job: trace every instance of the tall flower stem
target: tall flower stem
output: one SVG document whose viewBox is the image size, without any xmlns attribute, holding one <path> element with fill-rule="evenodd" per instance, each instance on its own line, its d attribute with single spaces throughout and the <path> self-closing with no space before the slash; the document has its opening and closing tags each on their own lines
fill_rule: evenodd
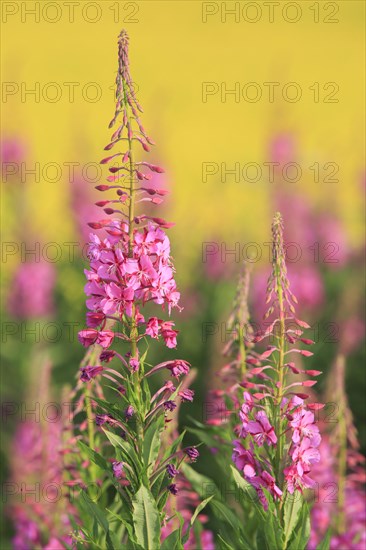
<svg viewBox="0 0 366 550">
<path fill-rule="evenodd" d="M 344 382 L 345 360 L 343 356 L 337 358 L 337 384 L 338 386 L 337 397 L 339 404 L 339 416 L 338 433 L 339 447 L 338 472 L 338 480 L 339 492 L 337 516 L 337 531 L 340 535 L 345 532 L 345 490 L 347 466 L 347 405 L 345 401 L 344 386 Z"/>
<path fill-rule="evenodd" d="M 89 447 L 93 450 L 95 450 L 95 420 L 92 408 L 92 399 L 91 382 L 87 382 L 84 387 L 85 409 L 86 413 L 88 441 Z M 99 354 L 98 346 L 94 345 L 87 352 L 81 363 L 81 366 L 88 364 L 91 365 L 97 365 Z M 94 482 L 97 480 L 97 468 L 93 461 L 90 465 L 90 473 L 91 481 Z"/>
<path fill-rule="evenodd" d="M 277 364 L 278 384 L 276 400 L 276 409 L 275 413 L 276 417 L 276 426 L 278 434 L 282 434 L 281 407 L 282 397 L 283 399 L 284 378 L 284 374 L 285 340 L 285 316 L 283 304 L 283 297 L 281 285 L 279 281 L 279 275 L 277 281 L 278 302 L 279 308 L 280 324 L 279 333 L 277 341 L 278 349 L 278 360 Z M 278 477 L 277 478 L 280 482 L 280 488 L 282 485 L 283 480 L 282 471 L 283 471 L 282 466 L 284 441 L 284 437 L 281 435 L 279 438 L 277 448 L 277 472 Z M 277 266 L 277 272 L 279 269 Z"/>
<path fill-rule="evenodd" d="M 128 124 L 128 147 L 129 163 L 128 167 L 129 173 L 129 200 L 128 213 L 129 227 L 128 231 L 129 239 L 129 257 L 133 259 L 133 240 L 134 224 L 135 202 L 135 190 L 134 186 L 135 182 L 134 175 L 134 165 L 133 144 L 131 132 L 132 127 L 133 117 L 129 115 L 127 116 Z M 135 358 L 138 352 L 137 343 L 138 331 L 136 321 L 136 311 L 135 304 L 133 304 L 130 326 L 131 357 Z M 143 425 L 140 415 L 140 407 L 136 418 L 138 439 L 137 444 L 138 445 L 142 444 L 144 434 Z M 138 397 L 139 405 L 141 397 L 140 378 L 139 371 L 137 371 L 132 374 L 133 383 Z M 122 70 L 122 83 L 124 100 L 126 112 L 129 108 L 125 79 L 123 77 L 123 67 Z"/>
<path fill-rule="evenodd" d="M 102 192 L 113 191 L 113 197 L 107 196 L 96 203 L 108 217 L 88 222 L 92 230 L 103 230 L 103 236 L 91 233 L 88 251 L 90 266 L 86 271 L 87 329 L 78 332 L 81 344 L 98 350 L 96 358 L 90 353 L 81 366 L 81 381 L 87 383 L 86 396 L 90 448 L 97 446 L 98 453 L 108 455 L 107 466 L 116 480 L 124 479 L 128 486 L 125 494 L 118 492 L 129 507 L 131 498 L 138 493 L 137 501 L 149 504 L 150 524 L 155 523 L 154 532 L 140 527 L 140 520 L 133 509 L 126 542 L 137 541 L 139 546 L 159 548 L 162 512 L 170 493 L 176 495 L 176 484 L 170 482 L 174 474 L 174 463 L 169 464 L 161 491 L 152 492 L 151 475 L 165 455 L 160 451 L 162 427 L 170 421 L 169 415 L 177 406 L 177 402 L 192 401 L 194 392 L 189 389 L 181 389 L 180 377 L 189 373 L 190 366 L 186 361 L 178 359 L 163 362 L 155 367 L 149 364 L 139 349 L 139 342 L 150 338 L 163 341 L 168 348 L 176 348 L 178 331 L 174 330 L 174 322 L 154 316 L 145 318 L 145 305 L 154 303 L 171 312 L 178 305 L 180 296 L 174 277 L 175 270 L 170 253 L 170 241 L 164 230 L 174 225 L 159 217 L 135 212 L 139 203 L 159 205 L 168 191 L 146 183 L 152 179 L 152 173 L 163 174 L 164 168 L 141 159 L 135 160 L 138 146 L 148 153 L 153 142 L 147 134 L 140 120 L 141 107 L 135 95 L 129 68 L 129 37 L 123 29 L 118 38 L 119 61 L 116 82 L 116 107 L 108 128 L 115 127 L 109 143 L 104 147 L 105 152 L 114 150 L 99 162 L 109 167 L 106 182 L 95 187 Z M 176 386 L 169 378 L 152 396 L 147 377 L 162 368 L 178 381 Z M 96 378 L 106 380 L 107 388 L 116 391 L 117 401 L 110 404 L 103 396 L 103 385 Z M 154 437 L 154 449 L 148 457 L 144 446 L 144 434 L 149 428 Z M 95 423 L 99 427 L 106 425 L 100 431 L 91 424 L 95 402 L 98 407 Z M 186 453 L 187 460 L 196 458 L 198 451 L 192 448 Z M 124 353 L 111 348 L 120 343 L 126 345 Z M 100 391 L 94 402 L 88 391 Z M 110 464 L 111 446 L 115 460 Z M 102 434 L 109 440 L 103 445 Z M 97 473 L 102 469 L 98 460 Z M 119 322 L 118 331 L 113 327 Z"/>
<path fill-rule="evenodd" d="M 284 252 L 282 226 L 282 219 L 280 215 L 276 214 L 273 224 L 273 250 L 272 250 L 274 266 L 274 287 L 277 298 L 279 326 L 279 331 L 276 335 L 277 349 L 276 355 L 277 355 L 276 365 L 277 375 L 276 394 L 274 402 L 275 409 L 274 414 L 274 420 L 277 435 L 283 432 L 282 426 L 281 405 L 284 391 L 285 375 L 285 370 L 284 363 L 286 347 L 286 333 L 285 312 L 283 292 L 283 281 L 286 270 Z M 280 435 L 278 439 L 276 454 L 276 472 L 280 487 L 282 488 L 283 482 L 283 470 L 282 466 L 284 446 L 284 436 Z"/>
</svg>

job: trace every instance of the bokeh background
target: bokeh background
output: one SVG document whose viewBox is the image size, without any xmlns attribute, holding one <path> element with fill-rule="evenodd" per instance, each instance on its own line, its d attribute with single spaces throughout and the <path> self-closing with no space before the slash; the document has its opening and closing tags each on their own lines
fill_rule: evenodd
<svg viewBox="0 0 366 550">
<path fill-rule="evenodd" d="M 364 452 L 366 447 L 364 392 L 365 386 L 363 275 L 365 160 L 364 124 L 365 64 L 365 4 L 359 0 L 331 2 L 279 2 L 272 12 L 265 2 L 200 2 L 196 1 L 76 2 L 73 13 L 65 2 L 2 2 L 1 72 L 2 242 L 2 400 L 6 405 L 3 414 L 2 477 L 8 480 L 12 467 L 12 437 L 22 416 L 20 404 L 32 404 L 41 384 L 41 365 L 51 360 L 53 393 L 57 401 L 64 383 L 73 386 L 83 352 L 75 335 L 84 325 L 84 259 L 80 252 L 89 232 L 84 224 L 98 216 L 92 205 L 98 195 L 94 188 L 106 173 L 97 166 L 110 135 L 108 124 L 113 114 L 117 35 L 123 26 L 130 34 L 132 73 L 138 96 L 144 107 L 143 123 L 157 144 L 150 154 L 151 161 L 166 167 L 158 185 L 172 192 L 159 214 L 176 223 L 170 234 L 184 310 L 175 320 L 180 332 L 177 352 L 159 348 L 153 353 L 185 358 L 197 369 L 195 404 L 182 411 L 181 425 L 189 423 L 188 415 L 204 420 L 206 392 L 217 384 L 215 372 L 222 364 L 221 351 L 226 339 L 223 324 L 229 315 L 242 260 L 252 260 L 251 306 L 253 318 L 259 321 L 264 300 L 265 280 L 270 270 L 268 246 L 271 218 L 278 208 L 284 215 L 287 240 L 295 243 L 302 256 L 290 263 L 290 275 L 302 315 L 314 329 L 316 346 L 308 367 L 328 371 L 340 351 L 347 357 L 347 392 Z M 7 535 L 12 531 L 6 520 Z"/>
</svg>

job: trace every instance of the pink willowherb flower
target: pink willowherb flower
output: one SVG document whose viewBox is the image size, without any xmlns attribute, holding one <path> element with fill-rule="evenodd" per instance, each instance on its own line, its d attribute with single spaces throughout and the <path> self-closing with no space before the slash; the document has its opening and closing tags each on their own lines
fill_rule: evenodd
<svg viewBox="0 0 366 550">
<path fill-rule="evenodd" d="M 270 445 L 275 445 L 277 442 L 277 437 L 274 431 L 273 427 L 270 423 L 265 412 L 261 410 L 255 414 L 255 420 L 248 421 L 245 428 L 249 434 L 251 434 L 254 440 L 258 446 L 263 446 L 264 442 Z"/>
</svg>

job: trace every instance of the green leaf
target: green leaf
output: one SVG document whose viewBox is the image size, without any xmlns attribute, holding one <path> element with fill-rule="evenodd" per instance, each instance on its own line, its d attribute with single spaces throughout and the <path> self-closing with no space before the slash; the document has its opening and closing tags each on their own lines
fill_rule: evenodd
<svg viewBox="0 0 366 550">
<path fill-rule="evenodd" d="M 216 523 L 229 525 L 232 529 L 228 534 L 235 533 L 235 538 L 232 542 L 238 542 L 240 539 L 240 548 L 243 550 L 251 550 L 253 545 L 248 540 L 243 531 L 244 525 L 240 518 L 224 503 L 221 500 L 222 495 L 214 482 L 209 478 L 195 471 L 192 467 L 187 464 L 183 464 L 182 469 L 185 476 L 191 484 L 194 489 L 199 495 L 202 498 L 206 498 L 209 489 L 210 495 L 216 497 L 209 501 L 209 505 L 215 515 Z"/>
<path fill-rule="evenodd" d="M 201 498 L 207 498 L 207 489 L 210 488 L 210 495 L 213 494 L 219 495 L 219 490 L 213 481 L 209 478 L 199 473 L 186 463 L 182 463 L 181 467 L 183 472 L 185 476 L 192 485 L 194 490 L 198 493 Z"/>
<path fill-rule="evenodd" d="M 143 457 L 145 466 L 147 470 L 147 474 L 149 475 L 152 467 L 155 463 L 160 449 L 161 443 L 161 434 L 163 429 L 164 423 L 164 417 L 161 415 L 146 431 L 144 438 L 143 445 Z"/>
<path fill-rule="evenodd" d="M 256 540 L 258 549 L 262 550 L 262 548 L 266 550 L 275 550 L 284 548 L 283 543 L 283 531 L 276 516 L 274 516 L 272 512 L 268 512 L 266 520 L 262 524 L 258 526 Z"/>
<path fill-rule="evenodd" d="M 293 536 L 291 538 L 286 550 L 305 550 L 310 536 L 310 520 L 308 507 L 306 503 L 304 502 L 298 518 L 298 522 L 293 532 Z"/>
<path fill-rule="evenodd" d="M 121 449 L 124 460 L 129 464 L 134 465 L 137 473 L 141 471 L 141 461 L 137 455 L 135 450 L 131 444 L 123 439 L 119 436 L 113 433 L 106 430 L 103 430 L 113 447 Z"/>
<path fill-rule="evenodd" d="M 182 532 L 184 521 L 181 515 L 177 511 L 177 516 L 179 520 L 180 524 L 179 528 L 171 533 L 162 543 L 161 550 L 184 550 L 182 542 Z"/>
<path fill-rule="evenodd" d="M 162 542 L 161 549 L 162 550 L 183 550 L 183 546 L 181 542 L 181 533 L 180 529 L 178 529 L 174 531 Z"/>
<path fill-rule="evenodd" d="M 172 445 L 167 448 L 164 454 L 163 460 L 165 460 L 169 457 L 176 452 L 182 441 L 184 436 L 185 436 L 186 431 L 183 431 L 175 440 Z"/>
<path fill-rule="evenodd" d="M 187 530 L 182 540 L 183 544 L 187 542 L 190 534 L 190 531 L 196 519 L 199 514 L 205 507 L 208 503 L 214 496 L 215 495 L 211 495 L 211 496 L 207 498 L 202 502 L 198 505 L 190 520 Z"/>
<path fill-rule="evenodd" d="M 220 534 L 218 535 L 219 543 L 219 550 L 236 550 L 234 547 L 229 544 L 222 538 Z"/>
<path fill-rule="evenodd" d="M 319 543 L 316 550 L 329 550 L 330 544 L 331 534 L 331 530 L 329 529 L 326 534 L 325 537 L 321 543 Z"/>
<path fill-rule="evenodd" d="M 191 526 L 192 526 L 197 517 L 202 510 L 207 506 L 208 502 L 210 502 L 214 496 L 215 495 L 211 495 L 211 496 L 207 498 L 198 505 L 196 509 L 191 518 L 190 522 Z"/>
<path fill-rule="evenodd" d="M 97 504 L 93 501 L 85 491 L 82 491 L 80 497 L 79 501 L 83 509 L 92 516 L 95 520 L 103 529 L 107 533 L 109 529 L 108 521 L 104 514 Z"/>
<path fill-rule="evenodd" d="M 253 486 L 248 483 L 241 475 L 237 469 L 233 466 L 230 466 L 234 480 L 238 487 L 248 496 L 250 500 L 254 505 L 254 507 L 258 515 L 264 520 L 266 519 L 266 515 L 262 505 L 259 500 L 258 496 Z"/>
<path fill-rule="evenodd" d="M 226 505 L 216 499 L 211 502 L 211 507 L 215 515 L 218 519 L 223 520 L 230 525 L 233 529 L 237 530 L 242 528 L 242 525 L 237 515 L 235 515 L 233 511 Z"/>
<path fill-rule="evenodd" d="M 134 536 L 132 521 L 132 517 L 127 511 L 124 516 L 122 516 L 113 512 L 112 511 L 107 509 L 111 516 L 125 526 L 129 536 L 129 542 L 134 545 L 134 548 L 139 549 L 141 549 L 140 545 L 138 545 Z"/>
<path fill-rule="evenodd" d="M 145 486 L 141 485 L 139 489 L 132 499 L 133 505 L 133 519 L 134 527 L 137 543 L 145 549 L 154 549 L 160 547 L 160 518 L 156 503 L 151 493 Z"/>
<path fill-rule="evenodd" d="M 207 429 L 208 428 L 202 429 L 200 429 L 188 427 L 187 430 L 188 432 L 193 434 L 197 436 L 201 442 L 202 441 L 207 447 L 214 447 L 217 442 L 211 434 Z"/>
<path fill-rule="evenodd" d="M 103 412 L 107 412 L 114 418 L 118 420 L 124 425 L 126 424 L 126 418 L 124 413 L 121 409 L 121 408 L 117 406 L 117 404 L 107 402 L 104 400 L 93 396 L 92 400 L 96 402 L 103 410 Z M 124 396 L 119 396 L 124 400 Z M 113 389 L 112 385 L 111 388 Z"/>
<path fill-rule="evenodd" d="M 84 452 L 90 459 L 94 463 L 98 466 L 104 471 L 108 471 L 109 470 L 109 466 L 107 462 L 100 454 L 96 452 L 84 443 L 82 441 L 78 441 L 78 445 L 82 452 Z"/>
<path fill-rule="evenodd" d="M 284 543 L 285 547 L 286 547 L 298 522 L 298 518 L 300 511 L 302 507 L 303 500 L 300 494 L 297 492 L 293 495 L 287 492 L 284 505 Z"/>
<path fill-rule="evenodd" d="M 82 491 L 81 495 L 78 501 L 80 504 L 82 509 L 87 513 L 94 519 L 93 534 L 95 540 L 98 536 L 98 532 L 97 525 L 100 525 L 104 531 L 106 536 L 106 545 L 107 550 L 113 550 L 114 548 L 110 537 L 108 520 L 104 513 L 101 509 L 89 496 L 85 491 Z"/>
</svg>

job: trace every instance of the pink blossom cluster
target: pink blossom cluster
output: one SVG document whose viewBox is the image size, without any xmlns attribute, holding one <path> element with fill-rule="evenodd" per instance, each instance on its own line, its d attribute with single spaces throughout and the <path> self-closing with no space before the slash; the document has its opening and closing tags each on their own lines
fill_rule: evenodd
<svg viewBox="0 0 366 550">
<path fill-rule="evenodd" d="M 251 442 L 248 450 L 239 440 L 235 440 L 232 458 L 238 470 L 242 471 L 245 479 L 253 486 L 257 493 L 259 499 L 265 509 L 268 509 L 268 503 L 263 490 L 266 489 L 276 500 L 282 496 L 282 491 L 278 486 L 272 470 L 270 464 L 267 462 L 264 463 L 256 458 L 254 446 Z M 268 473 L 270 469 L 273 473 Z"/>
<path fill-rule="evenodd" d="M 303 399 L 296 396 L 290 402 L 289 406 L 285 413 L 292 433 L 289 454 L 292 459 L 292 464 L 286 467 L 284 471 L 288 490 L 292 495 L 296 489 L 301 491 L 305 488 L 313 488 L 315 484 L 314 480 L 308 476 L 313 465 L 319 462 L 320 458 L 319 447 L 321 440 L 319 429 L 315 424 L 315 420 L 314 413 L 306 408 Z"/>
<path fill-rule="evenodd" d="M 133 314 L 139 326 L 146 327 L 142 335 L 154 338 L 162 337 L 167 347 L 175 348 L 177 332 L 173 329 L 174 323 L 153 317 L 145 319 L 140 310 L 148 301 L 167 307 L 170 313 L 172 307 L 178 307 L 179 295 L 174 278 L 174 270 L 170 258 L 170 245 L 168 237 L 161 228 L 151 223 L 141 231 L 135 229 L 133 233 L 132 253 L 129 253 L 129 237 L 127 223 L 113 223 L 113 234 L 101 241 L 97 235 L 91 235 L 91 243 L 89 247 L 90 269 L 85 271 L 88 282 L 84 288 L 88 298 L 86 303 L 92 313 L 87 315 L 87 325 L 93 329 L 105 323 L 107 318 L 123 322 L 124 316 L 131 317 Z M 102 329 L 96 337 L 99 344 L 106 349 L 111 343 L 109 332 Z M 86 346 L 94 333 L 89 330 L 80 332 L 80 341 Z"/>
<path fill-rule="evenodd" d="M 266 509 L 267 504 L 263 489 L 264 488 L 275 498 L 281 498 L 283 491 L 280 487 L 280 481 L 276 481 L 276 476 L 271 449 L 276 449 L 279 438 L 284 436 L 277 432 L 268 417 L 265 408 L 246 390 L 243 394 L 244 402 L 241 407 L 239 414 L 241 422 L 239 429 L 239 435 L 244 441 L 234 440 L 233 460 L 239 470 L 243 472 L 244 477 L 256 490 L 259 498 Z M 315 482 L 309 475 L 312 466 L 320 460 L 320 455 L 318 449 L 321 439 L 318 428 L 315 423 L 314 413 L 305 408 L 304 400 L 295 395 L 290 400 L 284 398 L 280 409 L 281 423 L 281 432 L 285 431 L 289 435 L 287 444 L 289 459 L 283 472 L 288 492 L 292 494 L 297 490 L 301 492 L 305 489 L 315 487 Z"/>
</svg>

